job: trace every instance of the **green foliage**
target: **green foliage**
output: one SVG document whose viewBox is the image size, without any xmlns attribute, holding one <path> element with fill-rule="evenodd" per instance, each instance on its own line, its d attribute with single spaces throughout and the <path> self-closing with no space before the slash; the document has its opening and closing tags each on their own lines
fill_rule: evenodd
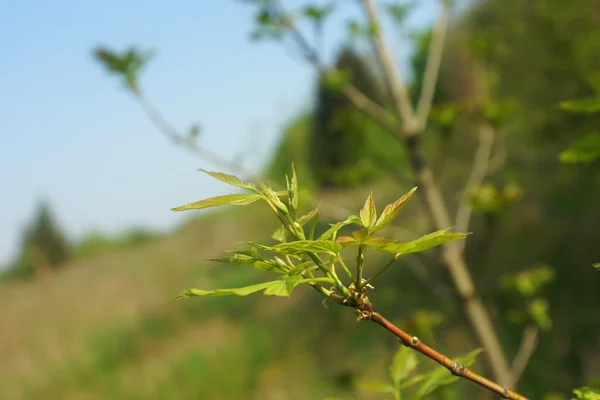
<svg viewBox="0 0 600 400">
<path fill-rule="evenodd" d="M 373 381 L 360 382 L 358 385 L 361 389 L 372 392 L 393 394 L 396 400 L 403 398 L 403 392 L 409 390 L 412 395 L 410 398 L 421 399 L 435 391 L 456 381 L 460 378 L 451 374 L 445 367 L 441 366 L 437 367 L 426 372 L 417 373 L 417 369 L 419 365 L 419 361 L 414 351 L 410 348 L 406 346 L 401 346 L 396 352 L 389 370 L 390 383 Z M 457 363 L 462 364 L 466 367 L 471 366 L 475 361 L 476 356 L 482 352 L 482 349 L 477 349 L 464 356 L 453 359 Z"/>
<path fill-rule="evenodd" d="M 600 389 L 588 387 L 581 387 L 583 388 L 575 389 L 574 392 L 575 396 L 576 395 L 572 400 L 600 400 Z"/>
<path fill-rule="evenodd" d="M 575 142 L 567 149 L 561 152 L 559 158 L 562 163 L 570 164 L 577 163 L 590 163 L 600 158 L 600 134 L 597 133 L 587 135 Z"/>
<path fill-rule="evenodd" d="M 124 85 L 134 93 L 138 93 L 139 89 L 138 82 L 139 74 L 146 65 L 155 52 L 151 51 L 141 51 L 133 47 L 126 50 L 120 53 L 105 47 L 97 47 L 93 53 L 96 60 L 110 73 L 115 74 L 123 80 Z"/>
<path fill-rule="evenodd" d="M 142 228 L 136 228 L 115 236 L 110 236 L 96 232 L 93 232 L 87 235 L 73 246 L 73 258 L 81 258 L 126 248 L 135 245 L 145 243 L 158 237 L 159 236 L 155 233 Z"/>
<path fill-rule="evenodd" d="M 448 234 L 446 230 L 433 233 L 411 242 L 403 243 L 390 239 L 371 238 L 371 234 L 393 222 L 397 215 L 416 190 L 414 188 L 395 202 L 386 206 L 378 220 L 375 202 L 370 194 L 360 212 L 360 218 L 352 215 L 346 220 L 334 224 L 315 240 L 314 235 L 314 224 L 319 213 L 316 209 L 302 216 L 297 216 L 299 187 L 296 173 L 293 164 L 291 179 L 286 176 L 287 191 L 279 193 L 261 182 L 259 190 L 254 184 L 245 182 L 234 176 L 216 172 L 200 170 L 223 182 L 253 192 L 248 194 L 226 195 L 203 200 L 172 209 L 178 211 L 228 205 L 244 205 L 261 200 L 265 202 L 283 225 L 272 236 L 281 243 L 272 246 L 251 242 L 245 242 L 251 249 L 234 251 L 232 256 L 221 258 L 214 261 L 244 265 L 251 265 L 257 269 L 279 274 L 279 279 L 239 288 L 210 290 L 192 289 L 183 292 L 177 298 L 232 295 L 244 296 L 261 291 L 266 295 L 289 296 L 295 287 L 301 284 L 307 284 L 326 297 L 334 297 L 339 301 L 349 296 L 354 297 L 356 293 L 362 293 L 359 302 L 368 301 L 364 295 L 369 280 L 362 280 L 365 246 L 372 246 L 381 251 L 395 253 L 389 264 L 371 278 L 381 275 L 400 255 L 418 252 L 440 245 L 448 241 L 463 238 L 467 235 L 458 233 Z M 335 240 L 337 231 L 348 224 L 356 224 L 362 228 L 354 233 L 354 238 L 348 238 L 359 246 L 356 270 L 356 275 L 352 274 L 341 257 L 340 252 L 342 248 L 354 243 Z M 335 267 L 337 262 L 351 280 L 351 285 L 345 285 L 337 275 Z M 304 227 L 312 218 L 313 224 L 308 235 Z M 330 259 L 326 263 L 319 254 L 329 255 Z M 313 272 L 319 271 L 322 276 L 316 276 Z M 330 290 L 321 284 L 326 284 L 333 289 Z M 271 259 L 268 254 L 276 254 Z M 283 200 L 280 196 L 288 197 Z"/>
</svg>

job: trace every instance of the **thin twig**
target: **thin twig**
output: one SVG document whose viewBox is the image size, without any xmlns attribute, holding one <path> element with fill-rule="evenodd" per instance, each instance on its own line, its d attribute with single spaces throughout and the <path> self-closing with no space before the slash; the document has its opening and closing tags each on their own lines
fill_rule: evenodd
<svg viewBox="0 0 600 400">
<path fill-rule="evenodd" d="M 519 349 L 511 367 L 511 376 L 513 380 L 512 385 L 515 385 L 520 379 L 529 362 L 537 347 L 539 340 L 539 334 L 540 332 L 538 327 L 532 324 L 527 324 L 524 329 Z"/>
<path fill-rule="evenodd" d="M 439 74 L 445 42 L 449 16 L 449 0 L 442 0 L 442 8 L 437 22 L 435 25 L 431 41 L 429 48 L 426 66 L 423 78 L 422 90 L 416 108 L 416 119 L 417 125 L 424 128 L 431 109 Z"/>
<path fill-rule="evenodd" d="M 467 232 L 469 228 L 472 212 L 472 206 L 470 201 L 464 197 L 468 196 L 481 185 L 486 176 L 488 171 L 489 161 L 491 156 L 494 143 L 495 131 L 493 127 L 487 123 L 481 123 L 479 132 L 478 146 L 475 155 L 470 175 L 468 179 L 462 194 L 463 197 L 460 202 L 456 215 L 455 229 L 459 232 Z M 464 243 L 456 244 L 457 248 L 462 254 L 465 245 Z"/>
<path fill-rule="evenodd" d="M 453 361 L 449 358 L 433 349 L 423 343 L 416 336 L 411 336 L 378 313 L 374 311 L 365 311 L 365 318 L 370 320 L 378 324 L 393 334 L 401 340 L 403 344 L 415 350 L 440 364 L 449 370 L 453 375 L 461 377 L 473 382 L 507 399 L 518 400 L 528 400 L 527 398 L 517 393 L 510 389 L 483 377 L 480 375 Z"/>
</svg>

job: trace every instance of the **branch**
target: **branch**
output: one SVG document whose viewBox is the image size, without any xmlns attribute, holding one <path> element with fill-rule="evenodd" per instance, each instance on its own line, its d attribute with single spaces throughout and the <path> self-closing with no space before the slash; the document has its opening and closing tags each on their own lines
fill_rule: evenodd
<svg viewBox="0 0 600 400">
<path fill-rule="evenodd" d="M 434 28 L 430 46 L 428 52 L 427 62 L 423 78 L 423 83 L 416 109 L 416 122 L 418 126 L 425 127 L 430 110 L 432 105 L 439 74 L 445 42 L 449 16 L 449 0 L 442 0 L 442 10 L 438 20 Z"/>
<path fill-rule="evenodd" d="M 380 313 L 373 311 L 364 312 L 365 318 L 370 320 L 383 327 L 401 340 L 404 345 L 409 347 L 437 362 L 447 368 L 452 374 L 475 383 L 501 396 L 506 399 L 521 400 L 527 400 L 527 398 L 511 390 L 507 387 L 499 385 L 468 369 L 464 365 L 458 364 L 449 358 L 426 345 L 415 336 L 411 336 L 386 319 Z"/>
<path fill-rule="evenodd" d="M 532 324 L 530 324 L 525 327 L 520 346 L 511 368 L 511 375 L 513 380 L 512 384 L 515 385 L 520 379 L 524 371 L 536 349 L 538 344 L 540 331 L 538 327 Z"/>
<path fill-rule="evenodd" d="M 412 105 L 411 105 L 407 90 L 400 73 L 395 67 L 391 52 L 381 32 L 377 7 L 375 0 L 363 0 L 363 5 L 365 13 L 369 22 L 370 26 L 374 27 L 371 41 L 375 51 L 377 53 L 379 62 L 384 73 L 385 80 L 397 112 L 403 123 L 404 131 L 411 134 L 420 128 L 415 125 Z"/>
<path fill-rule="evenodd" d="M 380 314 L 374 311 L 363 311 L 364 318 L 372 321 L 383 327 L 401 340 L 405 346 L 408 346 L 431 359 L 437 362 L 446 368 L 454 375 L 471 381 L 507 399 L 520 400 L 528 400 L 527 398 L 515 392 L 507 387 L 504 387 L 495 382 L 491 381 L 468 369 L 464 366 L 453 361 L 449 358 L 424 344 L 416 337 L 410 335 L 389 321 Z"/>
<path fill-rule="evenodd" d="M 463 191 L 463 196 L 470 194 L 481 185 L 487 174 L 491 155 L 494 143 L 495 132 L 493 127 L 486 123 L 482 123 L 480 127 L 478 148 L 477 148 L 471 172 Z M 457 211 L 456 218 L 455 229 L 459 232 L 467 232 L 469 228 L 472 212 L 472 206 L 468 199 L 462 199 Z M 465 244 L 456 244 L 458 251 L 463 253 Z"/>
<path fill-rule="evenodd" d="M 134 98 L 144 111 L 153 124 L 169 139 L 176 144 L 189 150 L 198 156 L 203 158 L 216 165 L 234 171 L 247 177 L 253 180 L 263 180 L 258 175 L 247 170 L 238 164 L 222 156 L 191 141 L 175 129 L 141 91 L 134 94 Z"/>
</svg>

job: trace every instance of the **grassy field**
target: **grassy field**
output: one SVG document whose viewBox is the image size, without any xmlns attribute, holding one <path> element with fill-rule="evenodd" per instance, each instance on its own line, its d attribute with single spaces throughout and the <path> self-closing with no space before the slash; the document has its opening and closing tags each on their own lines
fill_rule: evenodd
<svg viewBox="0 0 600 400">
<path fill-rule="evenodd" d="M 210 288 L 239 286 L 257 282 L 261 273 L 250 268 L 211 263 L 204 260 L 220 256 L 238 240 L 267 240 L 278 225 L 264 205 L 257 204 L 241 209 L 236 208 L 212 214 L 190 223 L 172 235 L 73 262 L 48 279 L 30 283 L 3 283 L 0 287 L 0 358 L 0 399 L 320 399 L 333 395 L 348 398 L 377 398 L 351 389 L 353 379 L 384 376 L 398 343 L 373 326 L 356 323 L 351 311 L 338 306 L 326 311 L 321 306 L 321 299 L 308 288 L 299 288 L 290 299 L 254 295 L 246 298 L 224 297 L 171 301 L 180 291 L 192 287 Z M 399 296 L 393 287 L 376 295 L 390 303 Z M 395 308 L 393 318 L 407 317 L 408 312 Z M 346 196 L 346 206 L 356 208 Z"/>
</svg>

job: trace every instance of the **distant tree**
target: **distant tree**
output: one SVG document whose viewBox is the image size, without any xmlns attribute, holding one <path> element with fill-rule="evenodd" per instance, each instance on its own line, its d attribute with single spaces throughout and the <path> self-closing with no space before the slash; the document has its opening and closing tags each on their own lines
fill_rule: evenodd
<svg viewBox="0 0 600 400">
<path fill-rule="evenodd" d="M 368 120 L 364 115 L 357 111 L 348 99 L 338 91 L 331 77 L 322 73 L 319 78 L 313 122 L 310 138 L 311 156 L 310 164 L 317 185 L 323 187 L 350 187 L 367 181 L 374 176 L 374 170 L 364 150 L 368 134 Z M 347 80 L 379 104 L 384 103 L 384 98 L 375 76 L 363 58 L 352 47 L 346 46 L 341 49 L 336 59 L 335 67 L 338 71 L 342 71 L 336 79 Z"/>
<path fill-rule="evenodd" d="M 70 254 L 70 246 L 63 233 L 57 223 L 48 203 L 44 201 L 39 203 L 35 216 L 30 225 L 25 228 L 21 242 L 20 252 L 18 257 L 9 268 L 6 274 L 7 277 L 23 278 L 30 277 L 35 274 L 39 275 L 47 275 L 51 270 L 67 260 Z"/>
</svg>

